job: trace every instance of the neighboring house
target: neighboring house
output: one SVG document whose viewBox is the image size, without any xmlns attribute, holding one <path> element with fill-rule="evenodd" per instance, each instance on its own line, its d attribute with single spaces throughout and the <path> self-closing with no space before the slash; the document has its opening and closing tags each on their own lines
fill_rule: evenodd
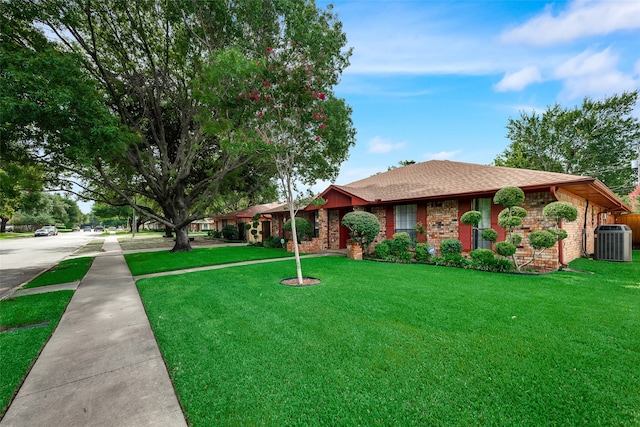
<svg viewBox="0 0 640 427">
<path fill-rule="evenodd" d="M 529 212 L 518 231 L 525 239 L 516 256 L 528 259 L 532 251 L 527 245 L 528 234 L 532 231 L 549 228 L 552 224 L 543 217 L 542 210 L 548 203 L 555 201 L 569 202 L 578 209 L 578 218 L 575 222 L 562 224 L 569 237 L 543 254 L 535 265 L 553 268 L 558 268 L 558 261 L 565 263 L 594 251 L 594 229 L 600 224 L 613 222 L 612 212 L 629 212 L 628 207 L 609 189 L 597 179 L 558 173 L 435 160 L 398 168 L 345 185 L 331 185 L 318 196 L 327 201 L 321 206 L 308 205 L 304 210 L 307 215 L 313 212 L 322 251 L 346 248 L 349 232 L 340 222 L 346 213 L 356 210 L 368 211 L 377 216 L 381 225 L 381 232 L 375 243 L 392 237 L 394 233 L 403 231 L 439 249 L 440 242 L 447 238 L 456 238 L 462 242 L 464 252 L 483 247 L 491 248 L 491 243 L 483 240 L 472 228 L 460 222 L 460 215 L 472 209 L 484 213 L 480 228 L 494 228 L 499 234 L 498 241 L 505 239 L 505 232 L 497 223 L 498 214 L 504 207 L 492 203 L 496 191 L 508 186 L 516 186 L 524 190 L 526 198 L 522 206 Z M 416 223 L 422 223 L 426 230 L 426 237 L 414 235 Z"/>
<path fill-rule="evenodd" d="M 253 222 L 253 216 L 260 213 L 258 229 L 257 241 L 262 242 L 271 235 L 272 226 L 271 223 L 271 214 L 266 212 L 272 209 L 277 208 L 283 204 L 276 202 L 272 203 L 252 206 L 244 209 L 208 218 L 212 224 L 210 225 L 212 230 L 221 231 L 224 226 L 229 225 L 237 226 L 240 238 L 252 242 L 253 238 L 249 230 L 246 230 L 245 225 Z"/>
<path fill-rule="evenodd" d="M 206 218 L 194 221 L 189 225 L 189 232 L 199 232 L 213 230 L 215 229 L 214 222 L 213 218 Z"/>
</svg>

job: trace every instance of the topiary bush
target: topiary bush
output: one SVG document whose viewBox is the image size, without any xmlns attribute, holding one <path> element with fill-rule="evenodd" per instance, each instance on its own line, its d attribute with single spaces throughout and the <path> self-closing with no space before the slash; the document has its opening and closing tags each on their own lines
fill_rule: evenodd
<svg viewBox="0 0 640 427">
<path fill-rule="evenodd" d="M 543 208 L 543 215 L 547 218 L 557 223 L 563 220 L 571 222 L 576 220 L 578 214 L 577 210 L 574 206 L 570 204 L 565 202 L 560 202 L 559 201 L 550 203 Z"/>
<path fill-rule="evenodd" d="M 502 241 L 504 242 L 499 242 L 495 243 L 494 248 L 495 252 L 504 257 L 509 257 L 513 256 L 516 252 L 517 251 L 517 247 L 511 243 L 506 241 Z"/>
<path fill-rule="evenodd" d="M 297 240 L 300 241 L 307 240 L 313 236 L 313 226 L 308 220 L 304 218 L 296 217 L 295 221 Z M 285 222 L 284 226 L 284 230 L 291 232 L 292 228 L 291 218 Z"/>
<path fill-rule="evenodd" d="M 368 253 L 368 249 L 371 243 L 373 242 L 380 232 L 381 226 L 376 216 L 368 212 L 362 211 L 355 211 L 345 214 L 342 220 L 342 224 L 350 230 L 351 239 L 358 244 L 362 246 L 365 253 Z"/>
<path fill-rule="evenodd" d="M 460 221 L 464 224 L 474 226 L 472 227 L 477 228 L 479 223 L 482 219 L 482 213 L 478 211 L 470 211 L 466 212 L 461 216 Z"/>
<path fill-rule="evenodd" d="M 556 236 L 552 233 L 548 231 L 532 231 L 529 236 L 529 242 L 532 248 L 537 250 L 550 248 L 554 246 L 556 242 Z"/>
<path fill-rule="evenodd" d="M 440 249 L 442 256 L 446 256 L 450 254 L 462 254 L 462 244 L 460 240 L 452 238 L 442 240 L 440 245 Z"/>
<path fill-rule="evenodd" d="M 493 243 L 497 240 L 498 236 L 498 232 L 493 229 L 490 228 L 482 230 L 481 234 L 482 238 L 489 241 Z"/>
<path fill-rule="evenodd" d="M 518 206 L 524 201 L 525 197 L 523 190 L 519 188 L 514 186 L 505 187 L 498 191 L 494 196 L 493 202 L 496 204 L 501 205 L 507 208 Z"/>
</svg>

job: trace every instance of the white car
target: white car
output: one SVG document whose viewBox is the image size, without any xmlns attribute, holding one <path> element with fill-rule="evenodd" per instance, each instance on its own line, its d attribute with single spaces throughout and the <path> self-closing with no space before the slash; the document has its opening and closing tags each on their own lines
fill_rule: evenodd
<svg viewBox="0 0 640 427">
<path fill-rule="evenodd" d="M 47 230 L 49 236 L 50 235 L 57 235 L 58 233 L 57 227 L 50 225 L 46 226 L 41 227 L 46 230 Z"/>
<path fill-rule="evenodd" d="M 41 229 L 37 229 L 34 234 L 35 237 L 44 236 L 48 236 L 50 235 L 48 230 L 47 230 L 43 228 L 39 228 Z"/>
</svg>

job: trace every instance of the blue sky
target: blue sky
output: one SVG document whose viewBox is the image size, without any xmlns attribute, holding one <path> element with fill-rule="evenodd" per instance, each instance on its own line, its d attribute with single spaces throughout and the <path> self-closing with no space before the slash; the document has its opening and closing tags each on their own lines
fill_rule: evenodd
<svg viewBox="0 0 640 427">
<path fill-rule="evenodd" d="M 640 88 L 640 0 L 572 1 L 501 1 L 337 0 L 332 3 L 352 48 L 351 66 L 343 73 L 342 80 L 334 92 L 352 107 L 357 140 L 337 179 L 336 184 L 346 184 L 382 171 L 402 160 L 424 161 L 438 159 L 488 164 L 509 145 L 505 127 L 510 117 L 517 118 L 521 112 L 541 111 L 557 102 L 567 107 L 581 104 L 585 96 L 599 98 Z M 320 182 L 313 189 L 321 192 L 330 183 Z M 318 1 L 319 6 L 323 7 L 330 2 Z"/>
</svg>

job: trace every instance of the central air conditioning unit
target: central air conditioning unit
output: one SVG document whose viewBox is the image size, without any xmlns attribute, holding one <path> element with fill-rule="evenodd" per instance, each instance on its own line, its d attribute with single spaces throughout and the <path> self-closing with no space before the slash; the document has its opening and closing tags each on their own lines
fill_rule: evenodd
<svg viewBox="0 0 640 427">
<path fill-rule="evenodd" d="M 596 227 L 595 232 L 595 252 L 594 259 L 599 260 L 628 262 L 632 262 L 632 230 L 627 224 L 608 224 Z"/>
</svg>

